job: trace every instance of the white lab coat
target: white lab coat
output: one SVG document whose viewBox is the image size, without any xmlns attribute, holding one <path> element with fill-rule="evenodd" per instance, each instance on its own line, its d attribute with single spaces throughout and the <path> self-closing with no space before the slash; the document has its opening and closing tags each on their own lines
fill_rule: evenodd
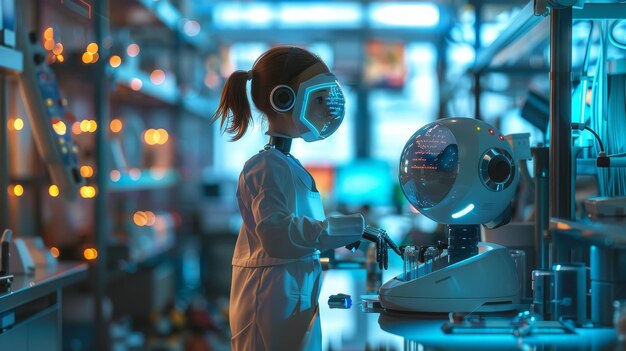
<svg viewBox="0 0 626 351">
<path fill-rule="evenodd" d="M 362 216 L 342 216 L 340 226 L 330 218 L 325 217 L 319 193 L 314 191 L 312 178 L 297 161 L 272 148 L 255 155 L 246 163 L 239 179 L 237 197 L 243 221 L 234 252 L 230 305 L 231 346 L 233 350 L 278 350 L 321 349 L 321 331 L 317 317 L 317 306 L 321 282 L 320 251 L 347 245 L 360 239 L 364 225 Z M 308 338 L 313 342 L 308 345 L 301 345 L 307 331 L 311 333 Z"/>
</svg>

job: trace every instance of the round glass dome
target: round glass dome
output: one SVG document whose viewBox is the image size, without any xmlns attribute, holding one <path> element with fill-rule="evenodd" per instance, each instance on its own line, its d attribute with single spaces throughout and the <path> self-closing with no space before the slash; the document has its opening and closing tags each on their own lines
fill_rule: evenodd
<svg viewBox="0 0 626 351">
<path fill-rule="evenodd" d="M 401 156 L 399 174 L 400 185 L 405 196 L 416 209 L 427 209 L 435 206 L 443 200 L 453 187 L 459 170 L 459 158 L 457 141 L 451 130 L 445 125 L 434 123 L 423 127 L 413 134 L 404 147 Z"/>
</svg>

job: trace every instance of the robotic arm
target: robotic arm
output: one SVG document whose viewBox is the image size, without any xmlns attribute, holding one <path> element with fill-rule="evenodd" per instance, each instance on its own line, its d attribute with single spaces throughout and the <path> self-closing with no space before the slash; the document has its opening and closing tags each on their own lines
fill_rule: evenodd
<svg viewBox="0 0 626 351">
<path fill-rule="evenodd" d="M 367 225 L 365 228 L 361 239 L 375 243 L 377 252 L 376 258 L 380 269 L 388 269 L 388 249 L 390 248 L 402 258 L 402 253 L 399 247 L 390 239 L 385 230 Z M 354 252 L 360 245 L 361 240 L 348 245 L 345 247 Z"/>
</svg>

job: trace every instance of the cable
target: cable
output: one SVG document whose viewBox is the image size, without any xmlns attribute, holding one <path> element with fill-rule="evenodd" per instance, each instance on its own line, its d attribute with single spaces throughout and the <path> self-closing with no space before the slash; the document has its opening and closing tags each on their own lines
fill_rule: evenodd
<svg viewBox="0 0 626 351">
<path fill-rule="evenodd" d="M 611 44 L 618 48 L 622 49 L 626 49 L 626 43 L 620 41 L 616 39 L 613 32 L 615 28 L 621 21 L 622 20 L 617 20 L 612 23 L 608 32 L 608 38 Z"/>
<path fill-rule="evenodd" d="M 587 126 L 586 125 L 584 129 L 589 131 L 594 135 L 596 139 L 599 144 L 601 152 L 604 152 L 604 146 L 598 134 L 593 130 Z"/>
<path fill-rule="evenodd" d="M 605 151 L 604 146 L 599 136 L 594 130 L 582 123 L 571 123 L 571 127 L 572 129 L 581 130 L 587 130 L 591 132 L 593 134 L 597 141 L 600 147 L 600 152 L 604 152 Z"/>
</svg>

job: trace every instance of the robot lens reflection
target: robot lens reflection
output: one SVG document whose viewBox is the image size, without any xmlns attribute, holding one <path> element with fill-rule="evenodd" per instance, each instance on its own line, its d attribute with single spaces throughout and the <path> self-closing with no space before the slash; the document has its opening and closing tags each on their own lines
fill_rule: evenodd
<svg viewBox="0 0 626 351">
<path fill-rule="evenodd" d="M 511 167 L 509 163 L 504 156 L 496 156 L 489 162 L 488 167 L 488 174 L 490 179 L 497 183 L 502 183 L 506 181 L 510 177 L 511 173 Z"/>
</svg>

